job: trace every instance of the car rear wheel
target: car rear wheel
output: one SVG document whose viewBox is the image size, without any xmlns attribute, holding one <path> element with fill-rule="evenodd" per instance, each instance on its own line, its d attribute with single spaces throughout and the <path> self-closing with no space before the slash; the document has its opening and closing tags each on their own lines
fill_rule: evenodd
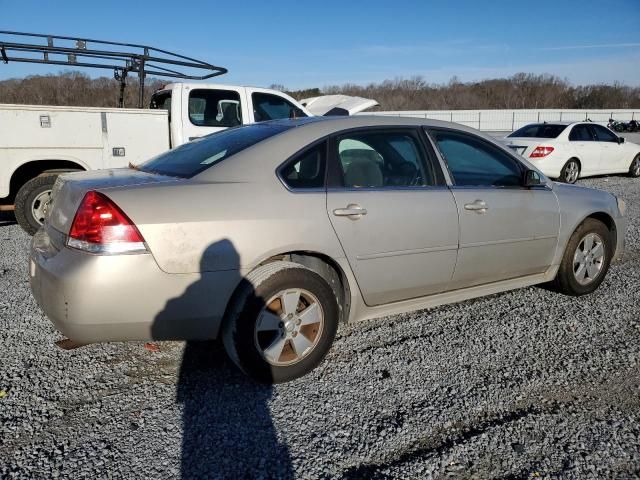
<svg viewBox="0 0 640 480">
<path fill-rule="evenodd" d="M 15 199 L 15 216 L 18 223 L 29 235 L 34 235 L 43 223 L 46 215 L 50 200 L 52 190 L 57 177 L 55 174 L 46 174 L 34 178 L 25 183 L 18 192 Z"/>
<path fill-rule="evenodd" d="M 576 182 L 579 177 L 580 171 L 580 166 L 579 162 L 575 159 L 570 159 L 564 166 L 561 171 L 561 174 L 559 180 L 565 183 L 572 184 Z"/>
<path fill-rule="evenodd" d="M 564 254 L 557 276 L 553 283 L 557 290 L 567 295 L 578 296 L 590 293 L 597 289 L 604 279 L 609 267 L 613 252 L 611 234 L 606 226 L 601 222 L 595 219 L 589 218 L 584 221 L 571 236 Z"/>
<path fill-rule="evenodd" d="M 630 176 L 635 178 L 640 177 L 640 154 L 638 154 L 634 159 L 631 164 L 629 170 L 629 174 Z"/>
<path fill-rule="evenodd" d="M 246 374 L 263 383 L 281 383 L 300 377 L 315 368 L 329 351 L 338 327 L 339 311 L 336 297 L 331 287 L 321 276 L 301 265 L 283 261 L 265 265 L 250 273 L 244 281 L 240 291 L 233 300 L 222 328 L 222 336 L 226 351 L 234 363 Z"/>
</svg>

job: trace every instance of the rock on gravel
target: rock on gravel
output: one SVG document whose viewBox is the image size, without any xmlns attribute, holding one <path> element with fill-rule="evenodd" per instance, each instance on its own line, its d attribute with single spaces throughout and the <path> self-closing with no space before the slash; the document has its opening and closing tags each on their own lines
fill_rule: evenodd
<svg viewBox="0 0 640 480">
<path fill-rule="evenodd" d="M 253 384 L 233 368 L 217 344 L 162 343 L 158 352 L 144 348 L 143 343 L 93 345 L 66 352 L 53 345 L 60 337 L 30 296 L 27 274 L 28 238 L 6 213 L 0 219 L 0 390 L 7 394 L 0 399 L 0 478 L 9 478 L 395 478 L 638 478 L 640 467 L 640 181 L 618 176 L 581 180 L 581 184 L 605 189 L 625 199 L 628 206 L 627 252 L 622 263 L 614 266 L 600 289 L 589 297 L 569 298 L 538 288 L 529 288 L 439 308 L 343 327 L 326 361 L 310 375 L 288 384 L 271 387 Z"/>
</svg>

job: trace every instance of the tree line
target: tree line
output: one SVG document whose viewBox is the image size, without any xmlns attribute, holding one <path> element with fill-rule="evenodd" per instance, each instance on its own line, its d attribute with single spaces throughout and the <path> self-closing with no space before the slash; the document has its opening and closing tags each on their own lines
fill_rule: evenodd
<svg viewBox="0 0 640 480">
<path fill-rule="evenodd" d="M 0 81 L 0 103 L 64 106 L 117 107 L 120 90 L 120 83 L 114 79 L 106 77 L 92 78 L 85 74 L 80 72 L 71 71 L 58 74 L 29 76 L 24 78 L 11 79 Z M 131 108 L 138 108 L 138 82 L 136 76 L 128 77 L 124 95 L 124 106 Z M 144 105 L 148 106 L 152 94 L 166 82 L 150 78 L 145 80 L 145 100 Z"/>
<path fill-rule="evenodd" d="M 557 76 L 542 74 L 519 73 L 508 78 L 492 79 L 474 82 L 462 82 L 454 76 L 447 84 L 430 83 L 423 77 L 399 78 L 366 85 L 344 84 L 286 92 L 299 99 L 325 94 L 346 94 L 376 99 L 380 104 L 380 110 L 446 110 L 469 109 L 541 109 L 550 108 L 579 109 L 640 108 L 640 87 L 633 87 L 620 84 L 575 86 Z M 114 79 L 105 77 L 93 78 L 81 72 L 66 72 L 58 74 L 30 76 L 20 79 L 11 79 L 0 81 L 0 103 L 110 107 L 116 107 L 119 94 L 119 83 Z M 125 92 L 125 107 L 137 107 L 138 97 L 137 78 L 130 77 Z M 152 93 L 167 82 L 148 78 L 145 87 L 145 105 L 148 105 Z M 271 85 L 279 90 L 288 91 L 283 85 Z"/>
<path fill-rule="evenodd" d="M 640 87 L 631 87 L 620 84 L 606 85 L 590 85 L 574 86 L 567 81 L 556 76 L 544 74 L 519 73 L 508 78 L 492 79 L 475 82 L 462 82 L 455 76 L 446 84 L 429 83 L 424 77 L 401 78 L 370 84 L 364 86 L 351 84 L 328 86 L 321 89 L 313 89 L 291 92 L 292 96 L 299 99 L 324 94 L 344 94 L 372 98 L 380 102 L 380 110 L 444 110 L 477 109 L 579 109 L 640 108 Z"/>
</svg>

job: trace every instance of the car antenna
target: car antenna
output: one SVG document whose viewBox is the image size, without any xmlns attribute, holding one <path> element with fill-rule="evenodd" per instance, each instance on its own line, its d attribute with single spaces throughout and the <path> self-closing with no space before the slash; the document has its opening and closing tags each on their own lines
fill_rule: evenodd
<svg viewBox="0 0 640 480">
<path fill-rule="evenodd" d="M 119 107 L 124 107 L 124 91 L 128 74 L 137 73 L 139 86 L 138 107 L 143 109 L 144 99 L 144 83 L 147 75 L 182 79 L 202 80 L 225 74 L 229 70 L 193 58 L 149 46 L 83 38 L 8 31 L 0 31 L 0 56 L 3 63 L 18 62 L 92 68 L 113 69 L 114 78 L 120 82 Z"/>
</svg>

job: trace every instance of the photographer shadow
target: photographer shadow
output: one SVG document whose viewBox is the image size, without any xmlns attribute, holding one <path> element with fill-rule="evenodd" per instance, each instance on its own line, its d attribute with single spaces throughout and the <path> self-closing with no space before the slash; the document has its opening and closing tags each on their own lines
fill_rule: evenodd
<svg viewBox="0 0 640 480">
<path fill-rule="evenodd" d="M 182 479 L 207 478 L 274 478 L 285 479 L 294 478 L 288 446 L 279 441 L 271 416 L 269 401 L 272 396 L 272 386 L 255 382 L 241 372 L 227 357 L 220 340 L 212 341 L 188 341 L 185 346 L 179 372 L 176 400 L 182 407 L 183 433 L 181 459 Z M 190 297 L 205 295 L 215 302 L 215 292 L 207 291 L 208 287 L 201 279 L 188 287 L 183 295 L 168 301 L 162 313 L 158 314 L 152 328 L 153 338 L 166 339 L 171 336 L 173 316 L 182 309 L 188 308 Z M 205 263 L 215 261 L 216 255 L 223 254 L 226 262 L 231 258 L 238 274 L 238 283 L 243 282 L 247 288 L 251 288 L 249 283 L 239 275 L 239 255 L 229 240 L 222 240 L 209 246 L 201 261 L 201 271 L 205 271 Z"/>
</svg>

